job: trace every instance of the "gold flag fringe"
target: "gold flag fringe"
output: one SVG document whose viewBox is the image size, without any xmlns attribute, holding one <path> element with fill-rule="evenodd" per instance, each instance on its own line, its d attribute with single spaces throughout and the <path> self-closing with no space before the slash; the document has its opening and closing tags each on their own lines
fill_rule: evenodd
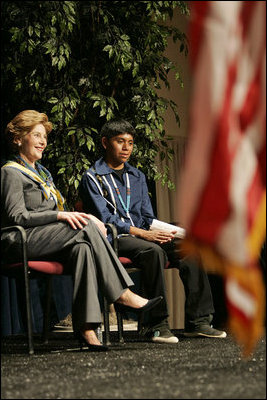
<svg viewBox="0 0 267 400">
<path fill-rule="evenodd" d="M 204 245 L 190 238 L 186 238 L 179 243 L 182 252 L 186 255 L 190 255 L 196 257 L 201 258 L 201 265 L 207 272 L 221 275 L 227 282 L 227 279 L 233 279 L 248 293 L 252 296 L 255 302 L 255 311 L 254 316 L 249 319 L 243 317 L 230 307 L 228 307 L 228 325 L 229 331 L 233 336 L 242 349 L 242 353 L 245 358 L 250 357 L 257 343 L 263 334 L 263 330 L 265 318 L 265 288 L 262 273 L 257 264 L 249 266 L 239 265 L 226 259 L 215 250 L 207 245 Z"/>
</svg>

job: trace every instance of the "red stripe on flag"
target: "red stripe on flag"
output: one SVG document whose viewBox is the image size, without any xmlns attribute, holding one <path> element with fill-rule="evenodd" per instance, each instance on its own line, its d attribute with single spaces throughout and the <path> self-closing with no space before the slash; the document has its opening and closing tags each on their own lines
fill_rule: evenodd
<svg viewBox="0 0 267 400">
<path fill-rule="evenodd" d="M 216 137 L 210 161 L 210 172 L 207 178 L 205 187 L 203 189 L 202 197 L 199 201 L 199 205 L 194 218 L 190 231 L 195 237 L 205 241 L 211 245 L 216 242 L 218 232 L 220 231 L 222 225 L 227 218 L 230 212 L 229 195 L 229 185 L 231 174 L 231 165 L 234 152 L 231 154 L 229 150 L 228 140 L 229 138 L 229 129 L 231 109 L 231 94 L 236 75 L 236 69 L 234 64 L 231 69 L 229 68 L 227 89 L 226 90 L 224 104 L 221 111 L 220 117 L 217 124 L 217 128 L 214 129 L 214 137 Z"/>
<path fill-rule="evenodd" d="M 244 40 L 247 35 L 248 35 L 251 21 L 256 5 L 257 7 L 257 2 L 253 1 L 243 1 L 242 7 L 241 11 L 240 16 L 241 23 L 243 27 L 242 34 Z"/>
<path fill-rule="evenodd" d="M 190 49 L 191 60 L 193 68 L 194 68 L 197 61 L 197 57 L 199 53 L 199 49 L 201 45 L 202 41 L 203 29 L 205 19 L 208 13 L 209 7 L 209 1 L 190 1 L 191 14 L 196 13 L 197 17 L 198 18 L 194 20 L 194 24 L 190 24 L 189 27 Z"/>
</svg>

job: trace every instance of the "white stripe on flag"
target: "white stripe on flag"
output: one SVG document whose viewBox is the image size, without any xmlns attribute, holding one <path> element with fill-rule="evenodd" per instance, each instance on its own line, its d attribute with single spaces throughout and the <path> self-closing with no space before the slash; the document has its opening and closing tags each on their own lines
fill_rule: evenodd
<svg viewBox="0 0 267 400">
<path fill-rule="evenodd" d="M 242 289 L 236 280 L 231 278 L 228 278 L 226 282 L 226 291 L 228 299 L 231 303 L 248 317 L 250 318 L 254 315 L 256 308 L 256 304 L 254 298 L 248 294 L 248 292 Z"/>
</svg>

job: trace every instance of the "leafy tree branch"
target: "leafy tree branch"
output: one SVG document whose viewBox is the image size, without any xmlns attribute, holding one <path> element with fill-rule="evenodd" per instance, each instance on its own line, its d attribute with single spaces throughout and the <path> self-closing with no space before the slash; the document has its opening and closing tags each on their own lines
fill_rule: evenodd
<svg viewBox="0 0 267 400">
<path fill-rule="evenodd" d="M 77 188 L 83 172 L 101 155 L 99 132 L 105 122 L 114 118 L 124 118 L 132 122 L 137 131 L 137 140 L 131 162 L 146 173 L 149 179 L 160 180 L 170 188 L 174 186 L 168 176 L 168 170 L 159 173 L 155 160 L 158 153 L 162 159 L 166 157 L 172 158 L 164 128 L 164 113 L 169 106 L 174 113 L 178 126 L 180 122 L 177 106 L 174 102 L 160 96 L 159 89 L 163 86 L 170 88 L 169 77 L 170 71 L 174 71 L 178 85 L 183 86 L 180 68 L 171 60 L 166 57 L 165 52 L 170 37 L 177 45 L 177 49 L 186 56 L 188 51 L 188 42 L 185 34 L 165 21 L 171 19 L 176 8 L 186 17 L 189 13 L 186 2 L 179 1 L 1 1 L 2 60 L 1 67 L 2 106 L 1 110 L 2 132 L 7 124 L 16 114 L 24 109 L 34 109 L 47 113 L 54 126 L 44 160 L 46 165 L 56 179 L 56 183 L 72 208 L 77 196 Z"/>
</svg>

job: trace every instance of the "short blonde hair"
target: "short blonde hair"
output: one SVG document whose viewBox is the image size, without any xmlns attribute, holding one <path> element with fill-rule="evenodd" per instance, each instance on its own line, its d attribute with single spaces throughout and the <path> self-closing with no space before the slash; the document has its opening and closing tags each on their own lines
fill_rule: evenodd
<svg viewBox="0 0 267 400">
<path fill-rule="evenodd" d="M 27 134 L 32 131 L 33 128 L 38 124 L 42 124 L 45 129 L 47 134 L 49 134 L 53 127 L 52 123 L 49 121 L 47 116 L 45 113 L 41 113 L 34 110 L 24 110 L 14 117 L 8 124 L 5 132 L 8 146 L 11 151 L 15 153 L 18 152 L 18 146 L 15 142 L 15 139 L 20 139 Z"/>
</svg>

